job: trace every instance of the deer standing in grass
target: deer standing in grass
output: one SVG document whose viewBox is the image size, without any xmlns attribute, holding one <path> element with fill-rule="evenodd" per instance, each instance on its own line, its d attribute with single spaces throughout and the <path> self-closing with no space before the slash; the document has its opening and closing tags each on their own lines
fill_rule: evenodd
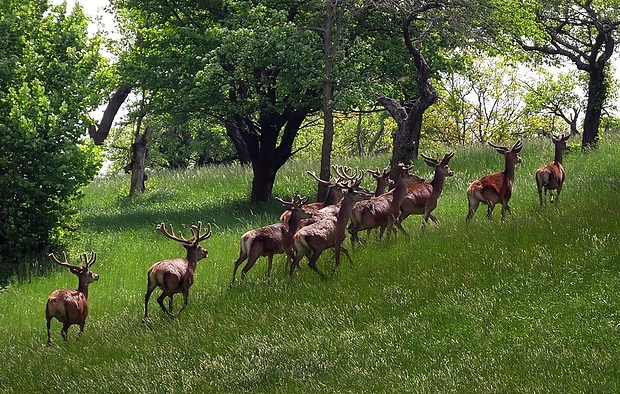
<svg viewBox="0 0 620 394">
<path fill-rule="evenodd" d="M 394 184 L 394 181 L 389 177 L 390 173 L 390 169 L 388 165 L 382 172 L 378 170 L 367 170 L 368 173 L 370 173 L 377 183 L 376 189 L 374 195 L 376 197 L 380 195 L 385 193 L 386 189 Z"/>
<path fill-rule="evenodd" d="M 350 215 L 354 203 L 370 197 L 371 193 L 359 186 L 364 174 L 363 172 L 357 172 L 356 175 L 347 174 L 340 168 L 340 174 L 341 178 L 346 180 L 346 183 L 340 183 L 340 187 L 343 194 L 336 216 L 329 216 L 299 229 L 295 234 L 293 238 L 295 252 L 295 256 L 290 268 L 290 275 L 292 276 L 301 259 L 310 251 L 308 266 L 321 276 L 325 276 L 317 269 L 316 262 L 323 251 L 329 248 L 333 248 L 334 252 L 335 264 L 332 272 L 334 273 L 340 262 L 340 251 L 344 252 L 348 259 L 352 262 L 351 258 L 347 250 L 342 245 L 346 235 L 346 228 Z"/>
<path fill-rule="evenodd" d="M 400 207 L 407 194 L 407 189 L 409 185 L 425 181 L 421 178 L 408 172 L 411 166 L 408 167 L 401 163 L 399 165 L 400 172 L 394 188 L 388 192 L 376 197 L 357 203 L 353 208 L 351 214 L 351 223 L 348 228 L 352 242 L 359 242 L 358 232 L 367 229 L 383 227 L 388 230 L 388 238 L 393 230 L 394 223 L 400 214 Z M 379 235 L 381 239 L 382 231 Z"/>
<path fill-rule="evenodd" d="M 438 199 L 442 192 L 446 177 L 451 177 L 455 174 L 449 167 L 449 161 L 454 155 L 454 151 L 444 155 L 443 159 L 427 157 L 423 154 L 421 155 L 427 165 L 435 169 L 433 180 L 429 182 L 416 183 L 408 186 L 407 190 L 407 194 L 400 207 L 400 216 L 396 224 L 403 233 L 405 232 L 402 226 L 402 221 L 412 214 L 423 214 L 423 226 L 425 226 L 429 218 L 436 224 L 438 219 L 432 214 L 433 210 L 437 207 Z"/>
<path fill-rule="evenodd" d="M 241 237 L 239 258 L 235 261 L 231 286 L 234 284 L 237 270 L 240 265 L 247 259 L 247 263 L 242 270 L 242 282 L 247 274 L 260 256 L 267 256 L 268 260 L 267 278 L 271 275 L 272 261 L 274 254 L 286 253 L 292 262 L 294 255 L 292 246 L 293 242 L 293 236 L 299 227 L 301 220 L 312 217 L 303 204 L 308 199 L 297 196 L 292 202 L 287 202 L 280 199 L 276 198 L 290 214 L 288 216 L 287 222 L 283 223 L 281 222 L 248 231 Z"/>
<path fill-rule="evenodd" d="M 551 203 L 558 200 L 562 189 L 565 178 L 565 172 L 562 161 L 563 151 L 568 149 L 567 144 L 570 134 L 566 136 L 553 136 L 552 138 L 555 148 L 555 154 L 553 162 L 545 166 L 540 167 L 536 172 L 535 175 L 540 204 L 541 208 L 546 205 L 547 191 L 549 191 Z M 553 190 L 556 190 L 556 196 L 554 200 Z M 544 190 L 544 201 L 543 198 L 543 188 Z"/>
<path fill-rule="evenodd" d="M 199 245 L 200 242 L 207 239 L 211 236 L 211 224 L 201 235 L 202 229 L 202 222 L 198 221 L 198 225 L 192 225 L 191 230 L 193 235 L 188 239 L 183 238 L 181 232 L 177 237 L 171 224 L 169 233 L 162 222 L 155 229 L 159 231 L 168 238 L 180 243 L 187 251 L 186 258 L 167 259 L 154 264 L 149 268 L 147 276 L 147 290 L 145 296 L 145 312 L 143 322 L 146 322 L 148 318 L 148 304 L 151 294 L 156 287 L 162 288 L 162 294 L 156 299 L 165 315 L 172 316 L 173 304 L 173 295 L 177 293 L 182 293 L 184 298 L 184 303 L 179 312 L 180 313 L 187 307 L 188 301 L 189 290 L 194 281 L 194 272 L 198 261 L 206 257 L 208 253 L 207 249 Z M 166 297 L 169 297 L 168 309 L 165 307 L 163 302 Z"/>
<path fill-rule="evenodd" d="M 491 219 L 493 210 L 496 204 L 502 203 L 501 219 L 504 220 L 505 212 L 510 210 L 508 203 L 511 197 L 514 180 L 516 164 L 522 162 L 521 158 L 518 154 L 522 148 L 522 143 L 519 139 L 512 147 L 506 147 L 494 145 L 489 142 L 488 144 L 505 157 L 505 168 L 503 172 L 497 172 L 483 177 L 473 182 L 468 188 L 467 193 L 469 210 L 465 221 L 469 223 L 481 202 L 488 206 L 486 218 Z"/>
<path fill-rule="evenodd" d="M 83 334 L 86 319 L 88 315 L 88 285 L 93 282 L 99 280 L 99 275 L 88 270 L 96 262 L 96 255 L 93 251 L 89 259 L 86 253 L 80 256 L 80 264 L 76 266 L 68 264 L 66 254 L 63 253 L 64 261 L 60 262 L 52 252 L 48 256 L 57 264 L 67 268 L 78 277 L 78 286 L 77 290 L 67 290 L 69 289 L 56 290 L 49 295 L 46 305 L 47 337 L 47 346 L 51 345 L 50 329 L 52 317 L 64 324 L 61 333 L 62 337 L 65 342 L 67 341 L 67 331 L 71 325 L 78 324 L 80 327 L 79 336 Z"/>
<path fill-rule="evenodd" d="M 324 185 L 327 189 L 327 193 L 325 197 L 324 201 L 316 202 L 304 205 L 304 210 L 312 215 L 318 211 L 328 206 L 334 205 L 338 203 L 342 198 L 342 194 L 337 186 L 338 181 L 332 182 L 323 180 L 316 176 L 313 172 L 307 171 L 307 174 L 314 178 L 318 182 Z M 291 213 L 291 210 L 287 209 L 282 214 L 280 217 L 280 222 L 286 223 Z M 332 169 L 335 169 L 335 166 L 332 166 Z"/>
</svg>

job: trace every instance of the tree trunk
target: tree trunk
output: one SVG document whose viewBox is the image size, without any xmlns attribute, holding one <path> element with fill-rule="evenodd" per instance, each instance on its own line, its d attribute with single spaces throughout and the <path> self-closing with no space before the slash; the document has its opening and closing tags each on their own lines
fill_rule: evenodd
<svg viewBox="0 0 620 394">
<path fill-rule="evenodd" d="M 588 98 L 584 122 L 584 126 L 582 140 L 582 150 L 593 149 L 597 147 L 599 138 L 598 133 L 601 118 L 602 110 L 607 93 L 605 84 L 603 67 L 601 67 L 597 64 L 591 68 L 589 75 L 588 90 Z"/>
<path fill-rule="evenodd" d="M 320 179 L 329 180 L 330 176 L 331 155 L 333 143 L 334 130 L 333 119 L 333 87 L 332 76 L 334 65 L 334 56 L 335 48 L 332 39 L 332 30 L 334 26 L 334 20 L 336 1 L 330 0 L 325 2 L 326 10 L 326 21 L 325 28 L 323 32 L 324 56 L 325 60 L 322 105 L 324 120 L 324 128 L 321 155 Z M 319 183 L 318 187 L 317 196 L 317 201 L 323 201 L 327 194 L 327 188 L 323 183 Z"/>
<path fill-rule="evenodd" d="M 147 126 L 145 131 L 141 134 L 137 131 L 135 140 L 131 147 L 132 156 L 131 163 L 131 177 L 130 196 L 144 192 L 145 188 L 145 181 L 147 180 L 147 176 L 145 172 L 145 161 L 148 149 L 148 140 L 152 131 L 151 127 Z"/>
<path fill-rule="evenodd" d="M 257 126 L 251 119 L 243 119 L 246 126 L 241 130 L 241 134 L 250 154 L 253 172 L 252 188 L 250 197 L 253 202 L 265 202 L 270 200 L 277 172 L 293 154 L 292 147 L 296 136 L 303 122 L 310 111 L 306 108 L 295 111 L 289 111 L 285 114 L 267 113 L 262 113 Z M 277 142 L 282 128 L 283 130 L 279 146 Z"/>
<path fill-rule="evenodd" d="M 239 160 L 242 165 L 249 165 L 251 162 L 250 153 L 248 147 L 245 142 L 242 136 L 241 130 L 244 126 L 242 119 L 238 119 L 234 116 L 231 116 L 224 122 L 226 131 L 228 136 L 232 142 L 237 154 Z"/>
<path fill-rule="evenodd" d="M 440 97 L 430 81 L 430 68 L 418 46 L 414 45 L 411 34 L 410 25 L 419 15 L 412 12 L 405 20 L 403 24 L 403 35 L 406 46 L 413 59 L 416 70 L 416 80 L 419 97 L 412 103 L 409 109 L 395 100 L 384 96 L 379 97 L 379 101 L 390 113 L 398 125 L 398 129 L 394 137 L 392 156 L 390 161 L 391 169 L 391 178 L 396 180 L 399 175 L 398 163 L 409 164 L 418 154 L 423 113 Z"/>
</svg>

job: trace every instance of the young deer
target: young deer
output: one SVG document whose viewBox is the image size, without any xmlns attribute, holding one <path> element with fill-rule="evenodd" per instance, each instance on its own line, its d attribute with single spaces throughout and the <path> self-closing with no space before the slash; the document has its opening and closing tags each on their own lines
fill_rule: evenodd
<svg viewBox="0 0 620 394">
<path fill-rule="evenodd" d="M 471 220 L 481 202 L 488 206 L 487 214 L 487 218 L 491 220 L 493 209 L 497 203 L 502 203 L 501 219 L 504 220 L 505 212 L 510 210 L 508 203 L 511 197 L 515 172 L 515 165 L 522 162 L 521 158 L 518 154 L 522 148 L 522 143 L 519 139 L 512 147 L 505 147 L 494 145 L 489 142 L 489 145 L 505 157 L 505 168 L 503 172 L 497 172 L 483 177 L 473 182 L 469 187 L 467 191 L 469 210 L 466 219 L 467 224 Z"/>
<path fill-rule="evenodd" d="M 565 178 L 565 171 L 562 162 L 563 151 L 568 149 L 567 144 L 570 134 L 566 136 L 553 136 L 552 138 L 555 148 L 555 154 L 553 162 L 545 166 L 540 167 L 535 174 L 536 183 L 541 207 L 546 206 L 547 191 L 549 191 L 551 203 L 558 200 L 562 189 Z M 553 190 L 556 190 L 556 196 L 554 201 Z M 543 198 L 542 191 L 544 188 L 544 201 Z"/>
<path fill-rule="evenodd" d="M 450 177 L 455 174 L 448 166 L 450 160 L 454 155 L 454 151 L 444 155 L 443 159 L 427 157 L 423 154 L 421 155 L 427 165 L 435 169 L 433 180 L 430 182 L 416 183 L 408 186 L 408 191 L 406 196 L 401 205 L 401 211 L 399 219 L 396 224 L 401 231 L 405 232 L 401 224 L 410 214 L 423 214 L 423 226 L 425 226 L 429 218 L 436 224 L 438 219 L 431 213 L 437 206 L 438 199 L 442 192 L 446 177 Z"/>
<path fill-rule="evenodd" d="M 351 223 L 348 228 L 352 242 L 359 242 L 358 232 L 365 229 L 370 229 L 380 227 L 385 227 L 388 232 L 388 238 L 393 230 L 394 223 L 400 214 L 400 207 L 407 194 L 407 186 L 425 181 L 421 178 L 408 172 L 411 166 L 408 167 L 401 163 L 399 163 L 400 174 L 395 183 L 394 189 L 377 197 L 373 197 L 368 200 L 360 202 L 353 207 L 351 214 Z"/>
<path fill-rule="evenodd" d="M 324 185 L 327 189 L 327 194 L 325 197 L 324 201 L 316 202 L 304 205 L 304 210 L 313 215 L 318 211 L 328 206 L 334 205 L 338 203 L 342 197 L 342 194 L 337 186 L 338 180 L 334 182 L 328 181 L 323 180 L 316 176 L 313 172 L 307 171 L 307 174 L 314 178 L 318 182 Z M 285 223 L 287 222 L 290 215 L 291 211 L 287 209 L 282 214 L 280 217 L 280 222 Z M 332 169 L 335 169 L 335 166 L 332 166 Z"/>
<path fill-rule="evenodd" d="M 276 198 L 290 214 L 286 223 L 277 223 L 248 231 L 241 237 L 239 258 L 235 261 L 231 286 L 235 283 L 235 276 L 238 268 L 246 259 L 248 260 L 242 271 L 242 282 L 245 278 L 247 273 L 252 267 L 259 257 L 264 256 L 268 256 L 268 261 L 267 278 L 271 273 L 273 255 L 276 254 L 286 253 L 292 262 L 294 255 L 292 246 L 293 242 L 293 236 L 299 227 L 300 222 L 304 219 L 310 218 L 311 214 L 302 205 L 307 201 L 306 197 L 302 198 L 298 196 L 291 202 L 287 202 L 280 199 Z"/>
<path fill-rule="evenodd" d="M 96 254 L 93 251 L 89 259 L 86 253 L 80 256 L 80 264 L 76 266 L 68 264 L 66 254 L 63 252 L 64 261 L 59 261 L 52 252 L 48 256 L 56 263 L 67 268 L 78 277 L 78 286 L 77 290 L 67 290 L 69 289 L 56 290 L 49 295 L 46 305 L 47 337 L 47 346 L 51 345 L 50 329 L 52 317 L 63 323 L 61 334 L 65 342 L 67 341 L 67 331 L 71 325 L 78 324 L 80 327 L 79 335 L 81 336 L 84 330 L 85 322 L 88 315 L 88 285 L 93 282 L 99 280 L 99 275 L 88 270 L 93 265 L 96 260 Z"/>
<path fill-rule="evenodd" d="M 173 225 L 170 225 L 170 232 L 167 231 L 164 223 L 157 225 L 156 229 L 170 239 L 179 242 L 187 250 L 187 254 L 186 258 L 169 259 L 157 262 L 150 267 L 147 276 L 147 290 L 145 296 L 145 311 L 143 322 L 146 322 L 148 318 L 148 303 L 152 292 L 157 287 L 162 288 L 162 294 L 156 299 L 165 314 L 172 316 L 173 302 L 173 295 L 177 293 L 182 293 L 184 298 L 184 303 L 179 313 L 185 309 L 188 303 L 189 290 L 194 281 L 194 272 L 198 261 L 206 257 L 208 253 L 206 249 L 199 245 L 200 242 L 207 239 L 211 236 L 211 224 L 202 235 L 202 222 L 198 221 L 198 225 L 191 225 L 192 237 L 188 239 L 183 238 L 180 232 L 178 238 L 174 233 Z M 168 309 L 166 309 L 163 302 L 167 296 L 169 299 Z"/>
<path fill-rule="evenodd" d="M 295 257 L 291 265 L 290 274 L 292 276 L 301 259 L 310 251 L 310 256 L 308 266 L 320 275 L 324 276 L 317 268 L 316 263 L 323 250 L 334 247 L 334 252 L 335 264 L 333 270 L 334 273 L 340 262 L 340 251 L 344 252 L 350 262 L 351 260 L 349 253 L 342 245 L 345 238 L 346 226 L 349 220 L 351 210 L 354 203 L 370 197 L 371 193 L 359 186 L 364 174 L 363 172 L 358 172 L 355 176 L 351 176 L 343 172 L 339 175 L 348 183 L 341 183 L 340 187 L 344 196 L 340 203 L 338 212 L 335 217 L 327 217 L 299 229 L 293 238 L 295 253 Z"/>
</svg>

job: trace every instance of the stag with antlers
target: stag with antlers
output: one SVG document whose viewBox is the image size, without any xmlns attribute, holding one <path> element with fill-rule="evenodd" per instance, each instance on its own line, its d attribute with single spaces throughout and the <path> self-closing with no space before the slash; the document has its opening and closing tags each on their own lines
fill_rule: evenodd
<svg viewBox="0 0 620 394">
<path fill-rule="evenodd" d="M 295 257 L 291 265 L 290 274 L 292 276 L 301 259 L 309 252 L 309 267 L 322 276 L 316 265 L 317 260 L 323 251 L 333 247 L 335 260 L 334 273 L 340 262 L 340 254 L 341 250 L 351 262 L 350 254 L 342 245 L 345 238 L 347 224 L 349 220 L 351 210 L 355 202 L 371 197 L 371 193 L 360 186 L 364 173 L 356 171 L 355 175 L 347 173 L 348 169 L 338 166 L 338 175 L 347 182 L 338 183 L 343 196 L 336 216 L 329 216 L 299 229 L 293 238 L 295 253 Z"/>
<path fill-rule="evenodd" d="M 417 183 L 424 182 L 424 179 L 409 173 L 410 166 L 406 166 L 402 163 L 399 163 L 399 176 L 395 183 L 395 187 L 388 192 L 376 197 L 357 203 L 353 208 L 351 214 L 351 223 L 348 228 L 352 242 L 359 242 L 358 232 L 367 229 L 384 227 L 388 230 L 388 238 L 393 230 L 394 224 L 400 214 L 400 207 L 406 196 L 408 186 Z"/>
<path fill-rule="evenodd" d="M 63 251 L 64 261 L 58 260 L 54 254 L 50 252 L 49 256 L 56 264 L 68 268 L 72 273 L 78 277 L 78 288 L 74 290 L 63 289 L 52 292 L 47 301 L 46 306 L 47 336 L 47 346 L 51 345 L 51 340 L 50 331 L 51 321 L 54 317 L 63 324 L 61 332 L 62 337 L 65 342 L 67 341 L 67 331 L 71 325 L 78 324 L 80 327 L 79 336 L 83 334 L 86 319 L 88 315 L 88 285 L 93 282 L 99 280 L 99 275 L 88 270 L 96 262 L 96 253 L 92 252 L 90 257 L 85 253 L 80 256 L 80 264 L 76 266 L 68 263 L 66 254 Z"/>
<path fill-rule="evenodd" d="M 541 209 L 546 205 L 547 191 L 549 191 L 551 203 L 558 200 L 562 189 L 565 178 L 565 171 L 563 165 L 563 151 L 568 150 L 567 141 L 570 136 L 570 134 L 566 136 L 553 136 L 552 139 L 555 149 L 554 161 L 548 165 L 540 167 L 536 172 L 535 176 Z M 555 200 L 553 193 L 556 189 L 556 193 Z M 543 188 L 544 190 L 544 200 L 543 197 Z"/>
<path fill-rule="evenodd" d="M 425 226 L 429 218 L 435 223 L 437 223 L 437 218 L 432 213 L 437 206 L 438 200 L 442 192 L 446 177 L 450 177 L 455 174 L 448 166 L 450 159 L 454 156 L 454 152 L 449 152 L 441 159 L 428 157 L 423 154 L 421 155 L 427 165 L 435 169 L 433 180 L 429 182 L 416 183 L 408 186 L 407 194 L 400 207 L 401 210 L 399 219 L 396 223 L 398 228 L 404 233 L 405 232 L 402 226 L 402 221 L 412 214 L 423 214 L 423 226 Z"/>
<path fill-rule="evenodd" d="M 145 310 L 143 322 L 146 322 L 148 318 L 148 303 L 152 292 L 157 287 L 162 288 L 162 294 L 156 299 L 165 315 L 172 316 L 173 302 L 173 295 L 177 293 L 183 293 L 184 301 L 179 313 L 187 307 L 188 301 L 189 290 L 194 281 L 194 272 L 198 261 L 206 257 L 208 253 L 207 249 L 199 245 L 200 242 L 207 239 L 211 236 L 211 227 L 210 223 L 205 231 L 202 235 L 202 222 L 198 221 L 198 225 L 191 225 L 192 236 L 188 239 L 183 238 L 181 232 L 177 237 L 171 224 L 169 233 L 162 222 L 155 229 L 159 231 L 168 238 L 181 244 L 187 251 L 186 258 L 169 259 L 157 262 L 149 268 L 147 276 L 147 290 L 145 296 Z M 167 296 L 169 299 L 168 308 L 165 307 L 163 301 Z"/>
<path fill-rule="evenodd" d="M 316 214 L 320 210 L 326 207 L 335 205 L 342 199 L 342 194 L 338 186 L 337 188 L 338 180 L 332 181 L 321 180 L 314 172 L 308 171 L 306 172 L 319 183 L 323 185 L 327 188 L 327 193 L 324 200 L 304 205 L 304 210 L 312 215 Z M 280 222 L 285 223 L 287 222 L 292 211 L 288 209 L 284 211 L 280 217 Z M 332 164 L 332 169 L 335 171 L 336 166 Z"/>
<path fill-rule="evenodd" d="M 510 210 L 508 203 L 511 197 L 514 180 L 516 164 L 522 162 L 521 158 L 518 154 L 522 148 L 522 143 L 519 139 L 512 147 L 506 146 L 498 146 L 489 142 L 488 144 L 505 157 L 505 168 L 503 172 L 497 172 L 483 177 L 473 182 L 468 188 L 467 193 L 469 209 L 466 221 L 468 224 L 481 203 L 488 205 L 487 214 L 487 218 L 491 220 L 493 210 L 496 204 L 502 203 L 501 219 L 504 220 L 505 212 Z"/>
<path fill-rule="evenodd" d="M 299 227 L 301 221 L 312 216 L 303 204 L 307 201 L 307 197 L 296 196 L 293 201 L 287 202 L 279 198 L 276 198 L 289 213 L 287 222 L 283 223 L 281 222 L 266 226 L 246 232 L 241 238 L 240 245 L 240 253 L 238 258 L 234 263 L 233 275 L 231 285 L 235 283 L 235 276 L 238 268 L 247 258 L 247 262 L 242 271 L 242 282 L 245 278 L 247 273 L 252 267 L 259 257 L 267 255 L 268 261 L 267 277 L 270 277 L 272 262 L 274 254 L 279 254 L 286 253 L 292 262 L 294 255 L 292 246 L 293 242 L 293 236 Z"/>
</svg>

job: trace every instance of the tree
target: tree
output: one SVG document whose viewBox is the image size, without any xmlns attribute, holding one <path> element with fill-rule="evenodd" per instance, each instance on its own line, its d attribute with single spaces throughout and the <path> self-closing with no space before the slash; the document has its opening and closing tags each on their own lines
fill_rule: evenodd
<svg viewBox="0 0 620 394">
<path fill-rule="evenodd" d="M 92 145 L 83 141 L 86 126 L 92 122 L 86 113 L 99 105 L 107 79 L 105 59 L 99 54 L 102 39 L 98 36 L 90 37 L 87 31 L 88 21 L 81 8 L 77 5 L 69 15 L 64 4 L 48 9 L 47 1 L 17 0 L 0 4 L 0 50 L 3 54 L 0 63 L 0 277 L 4 279 L 17 271 L 21 265 L 29 265 L 42 258 L 62 241 L 62 236 L 73 228 L 75 219 L 73 205 L 80 194 L 81 188 L 90 182 L 100 166 L 100 157 Z"/>
<path fill-rule="evenodd" d="M 157 92 L 157 96 L 148 112 L 152 115 L 187 113 L 194 117 L 208 117 L 216 119 L 224 125 L 241 158 L 248 156 L 254 172 L 251 199 L 255 201 L 269 200 L 277 171 L 293 155 L 292 144 L 307 116 L 320 108 L 320 79 L 312 71 L 320 58 L 315 35 L 299 26 L 307 24 L 301 4 L 232 1 L 224 3 L 185 2 L 181 3 L 117 0 L 112 2 L 126 22 L 124 32 L 138 31 L 142 41 L 121 57 L 123 75 L 128 84 Z"/>
<path fill-rule="evenodd" d="M 614 52 L 620 23 L 620 8 L 617 1 L 603 0 L 538 0 L 526 2 L 511 0 L 498 0 L 496 12 L 490 13 L 501 27 L 496 29 L 508 35 L 524 50 L 548 56 L 550 60 L 566 60 L 573 63 L 580 70 L 588 75 L 587 92 L 587 102 L 583 126 L 582 149 L 596 148 L 599 137 L 598 131 L 604 106 L 608 93 L 608 82 L 606 76 L 609 61 Z"/>
<path fill-rule="evenodd" d="M 526 104 L 526 112 L 533 114 L 540 114 L 558 118 L 567 124 L 570 130 L 570 134 L 574 136 L 579 134 L 578 123 L 582 108 L 586 106 L 580 91 L 582 85 L 576 72 L 564 72 L 557 74 L 553 74 L 547 70 L 540 70 L 541 80 L 536 80 L 532 83 L 526 83 L 527 92 L 524 97 Z M 549 130 L 547 133 L 552 134 L 554 130 Z"/>
</svg>

